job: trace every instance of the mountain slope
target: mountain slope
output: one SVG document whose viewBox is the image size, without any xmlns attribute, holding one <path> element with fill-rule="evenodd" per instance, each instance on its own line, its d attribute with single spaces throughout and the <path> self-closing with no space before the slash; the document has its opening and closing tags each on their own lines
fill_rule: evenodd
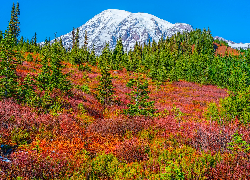
<svg viewBox="0 0 250 180">
<path fill-rule="evenodd" d="M 224 38 L 217 36 L 215 36 L 214 39 L 222 40 L 228 43 L 228 44 L 231 48 L 238 49 L 242 49 L 240 48 L 245 49 L 250 48 L 250 43 L 236 43 L 232 41 L 224 39 Z"/>
<path fill-rule="evenodd" d="M 178 32 L 189 31 L 193 30 L 192 26 L 184 23 L 179 23 L 173 24 L 150 14 L 144 13 L 132 13 L 122 10 L 108 9 L 95 16 L 83 25 L 79 27 L 79 34 L 80 38 L 79 40 L 80 48 L 84 43 L 84 38 L 85 30 L 87 31 L 88 41 L 88 48 L 91 49 L 95 46 L 96 53 L 100 54 L 106 42 L 109 42 L 110 48 L 113 49 L 116 44 L 116 40 L 121 36 L 125 51 L 134 47 L 136 41 L 142 44 L 142 43 L 154 40 L 157 42 L 161 37 L 166 38 L 167 36 L 171 36 Z M 58 38 L 61 38 L 63 42 L 64 47 L 68 48 L 72 48 L 72 32 L 67 33 Z"/>
</svg>

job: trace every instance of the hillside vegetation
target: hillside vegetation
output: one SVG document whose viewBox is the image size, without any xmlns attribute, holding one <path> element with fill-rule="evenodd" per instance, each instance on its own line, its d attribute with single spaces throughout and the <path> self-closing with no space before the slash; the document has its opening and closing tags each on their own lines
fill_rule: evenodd
<svg viewBox="0 0 250 180">
<path fill-rule="evenodd" d="M 167 39 L 161 39 L 158 43 L 154 41 L 147 44 L 138 44 L 128 52 L 124 52 L 122 43 L 119 38 L 115 49 L 111 52 L 108 43 L 100 56 L 96 56 L 94 50 L 87 49 L 88 38 L 86 34 L 84 47 L 79 47 L 79 39 L 77 29 L 73 37 L 74 46 L 69 50 L 64 48 L 61 41 L 56 41 L 51 45 L 48 40 L 42 47 L 36 43 L 36 34 L 32 40 L 19 39 L 18 20 L 18 6 L 14 6 L 12 21 L 5 33 L 0 33 L 0 142 L 1 146 L 0 157 L 0 179 L 250 179 L 250 136 L 249 132 L 250 114 L 250 50 L 232 51 L 223 50 L 223 56 L 217 50 L 224 44 L 214 43 L 210 30 L 197 30 L 189 32 L 179 33 Z"/>
</svg>

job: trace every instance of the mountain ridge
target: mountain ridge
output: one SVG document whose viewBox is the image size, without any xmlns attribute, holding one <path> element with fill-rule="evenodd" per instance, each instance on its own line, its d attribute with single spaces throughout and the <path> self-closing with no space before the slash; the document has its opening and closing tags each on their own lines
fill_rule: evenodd
<svg viewBox="0 0 250 180">
<path fill-rule="evenodd" d="M 159 18 L 151 14 L 138 12 L 139 13 L 132 13 L 124 10 L 112 9 L 107 9 L 96 15 L 84 24 L 78 28 L 79 30 L 79 45 L 80 47 L 84 46 L 84 41 L 85 31 L 87 32 L 88 42 L 87 48 L 90 50 L 94 48 L 97 55 L 100 55 L 106 43 L 110 43 L 109 44 L 110 49 L 114 50 L 117 40 L 117 39 L 121 37 L 125 52 L 133 48 L 136 43 L 137 42 L 141 44 L 146 43 L 154 41 L 158 42 L 162 37 L 165 38 L 170 37 L 179 32 L 190 31 L 194 30 L 191 25 L 184 23 L 177 23 L 173 24 L 165 20 Z M 216 36 L 213 38 L 226 41 L 230 47 L 237 49 L 243 48 L 244 49 L 250 48 L 250 43 L 236 43 L 218 36 Z M 63 46 L 68 49 L 72 48 L 73 43 L 72 38 L 72 30 L 70 32 L 57 38 L 58 40 L 62 38 Z M 50 41 L 53 43 L 55 40 Z"/>
<path fill-rule="evenodd" d="M 84 40 L 85 30 L 86 30 L 88 38 L 88 46 L 87 46 L 90 50 L 94 47 L 97 54 L 101 54 L 101 52 L 106 43 L 110 42 L 109 43 L 110 48 L 114 49 L 117 39 L 121 36 L 124 47 L 127 51 L 133 48 L 136 42 L 141 43 L 141 44 L 146 43 L 150 40 L 155 40 L 157 43 L 161 37 L 165 38 L 170 37 L 178 32 L 189 31 L 193 30 L 192 26 L 188 24 L 184 23 L 177 23 L 173 24 L 169 22 L 147 13 L 132 13 L 124 10 L 112 9 L 108 9 L 96 15 L 91 19 L 81 26 L 79 28 L 79 45 L 81 48 L 84 44 Z M 66 48 L 72 48 L 72 31 L 68 33 L 57 38 L 58 39 L 62 39 L 63 45 Z M 54 42 L 54 40 L 51 41 Z"/>
<path fill-rule="evenodd" d="M 225 41 L 226 42 L 227 42 L 230 47 L 236 49 L 242 49 L 240 48 L 245 49 L 250 48 L 250 43 L 236 43 L 230 40 L 227 40 L 221 37 L 217 36 L 214 37 L 215 41 L 216 39 Z"/>
</svg>

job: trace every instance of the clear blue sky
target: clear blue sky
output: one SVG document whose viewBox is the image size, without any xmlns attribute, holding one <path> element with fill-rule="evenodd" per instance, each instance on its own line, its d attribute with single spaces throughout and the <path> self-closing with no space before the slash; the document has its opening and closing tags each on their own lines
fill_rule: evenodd
<svg viewBox="0 0 250 180">
<path fill-rule="evenodd" d="M 219 36 L 232 41 L 237 42 L 250 43 L 250 0 L 242 0 L 238 1 L 234 0 L 154 0 L 108 0 L 104 1 L 90 0 L 25 0 L 19 0 L 21 13 L 20 17 L 21 29 L 21 35 L 29 39 L 33 38 L 35 31 L 37 34 L 38 41 L 44 41 L 46 37 L 53 39 L 57 31 L 57 36 L 65 34 L 72 30 L 73 27 L 77 28 L 85 23 L 95 15 L 107 9 L 117 9 L 124 10 L 135 13 L 138 12 L 143 12 L 151 14 L 168 21 L 172 23 L 180 22 L 189 24 L 196 28 L 201 28 L 201 29 L 209 27 L 213 36 Z M 10 18 L 11 9 L 13 2 L 18 2 L 15 0 L 1 0 L 0 5 L 0 30 L 4 31 L 8 25 Z"/>
</svg>

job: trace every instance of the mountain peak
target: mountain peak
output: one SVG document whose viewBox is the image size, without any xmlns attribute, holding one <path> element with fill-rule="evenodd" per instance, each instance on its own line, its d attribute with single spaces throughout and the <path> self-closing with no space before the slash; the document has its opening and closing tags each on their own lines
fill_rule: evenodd
<svg viewBox="0 0 250 180">
<path fill-rule="evenodd" d="M 84 43 L 84 35 L 86 30 L 88 38 L 88 48 L 91 49 L 95 46 L 95 50 L 97 54 L 100 54 L 102 50 L 105 45 L 105 43 L 109 43 L 111 50 L 115 47 L 117 39 L 120 37 L 122 38 L 122 42 L 126 51 L 134 47 L 135 43 L 138 42 L 142 44 L 145 42 L 146 43 L 150 40 L 154 40 L 157 42 L 162 37 L 164 38 L 172 36 L 178 32 L 189 31 L 193 30 L 192 26 L 184 23 L 179 23 L 173 24 L 169 22 L 147 13 L 137 12 L 139 13 L 132 13 L 124 10 L 114 9 L 107 9 L 98 14 L 88 21 L 83 25 L 79 27 L 79 40 L 80 48 Z M 72 32 L 66 33 L 68 34 L 58 37 L 62 39 L 64 47 L 68 48 L 72 48 Z"/>
<path fill-rule="evenodd" d="M 130 12 L 124 10 L 114 9 L 108 9 L 101 12 L 102 13 L 111 13 L 116 14 L 129 13 L 130 15 Z"/>
</svg>

